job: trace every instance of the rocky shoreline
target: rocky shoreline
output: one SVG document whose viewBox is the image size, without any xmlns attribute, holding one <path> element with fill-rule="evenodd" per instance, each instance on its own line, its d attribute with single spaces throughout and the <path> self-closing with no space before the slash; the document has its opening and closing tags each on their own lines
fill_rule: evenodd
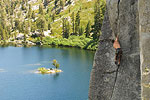
<svg viewBox="0 0 150 100">
<path fill-rule="evenodd" d="M 21 40 L 15 40 L 13 41 L 0 41 L 0 45 L 3 46 L 11 45 L 14 46 L 18 47 L 29 46 L 36 46 L 38 44 L 30 41 L 23 42 L 25 41 Z"/>
<path fill-rule="evenodd" d="M 43 67 L 42 68 L 38 68 L 35 72 L 35 73 L 40 74 L 53 74 L 63 72 L 62 70 L 58 69 L 48 68 L 48 69 Z"/>
</svg>

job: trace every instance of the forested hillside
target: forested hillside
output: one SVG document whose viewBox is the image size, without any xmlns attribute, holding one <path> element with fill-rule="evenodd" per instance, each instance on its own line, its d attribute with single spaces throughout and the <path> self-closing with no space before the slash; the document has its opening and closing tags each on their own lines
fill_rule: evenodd
<svg viewBox="0 0 150 100">
<path fill-rule="evenodd" d="M 1 44 L 10 43 L 18 43 L 36 45 L 34 44 L 47 45 L 54 45 L 69 46 L 73 46 L 81 48 L 95 50 L 97 46 L 97 44 L 98 38 L 101 33 L 100 28 L 101 30 L 102 22 L 104 17 L 105 7 L 105 0 L 1 0 L 0 3 L 0 36 Z"/>
</svg>

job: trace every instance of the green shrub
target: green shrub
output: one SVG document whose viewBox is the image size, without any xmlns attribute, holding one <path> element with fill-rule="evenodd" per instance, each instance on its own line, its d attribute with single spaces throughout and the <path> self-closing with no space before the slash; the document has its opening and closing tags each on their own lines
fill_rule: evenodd
<svg viewBox="0 0 150 100">
<path fill-rule="evenodd" d="M 89 38 L 86 38 L 85 35 L 79 36 L 75 36 L 73 35 L 68 38 L 69 39 L 63 38 L 58 38 L 44 37 L 43 40 L 43 44 L 46 45 L 50 45 L 61 46 L 76 47 L 86 49 L 92 50 L 96 50 L 97 46 L 97 42 Z M 35 40 L 38 41 L 38 39 Z"/>
<path fill-rule="evenodd" d="M 47 73 L 48 71 L 46 68 L 42 67 L 43 68 L 38 68 L 38 72 L 39 71 L 43 74 Z"/>
</svg>

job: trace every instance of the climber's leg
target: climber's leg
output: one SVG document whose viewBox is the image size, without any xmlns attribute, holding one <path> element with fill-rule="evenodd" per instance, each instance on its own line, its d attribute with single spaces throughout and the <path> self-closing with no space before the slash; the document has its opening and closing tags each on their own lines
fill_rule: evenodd
<svg viewBox="0 0 150 100">
<path fill-rule="evenodd" d="M 122 55 L 122 51 L 120 47 L 119 52 L 118 57 L 119 55 L 118 62 L 118 66 L 120 66 Z"/>
<path fill-rule="evenodd" d="M 116 50 L 115 57 L 115 64 L 118 65 L 118 58 L 119 54 L 118 56 L 119 52 L 117 48 Z"/>
<path fill-rule="evenodd" d="M 115 56 L 115 63 L 117 66 L 117 53 Z"/>
</svg>

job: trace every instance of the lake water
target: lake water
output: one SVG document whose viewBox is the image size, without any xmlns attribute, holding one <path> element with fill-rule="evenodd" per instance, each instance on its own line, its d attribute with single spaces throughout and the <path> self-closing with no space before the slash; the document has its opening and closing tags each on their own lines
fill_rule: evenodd
<svg viewBox="0 0 150 100">
<path fill-rule="evenodd" d="M 75 48 L 63 48 L 41 47 L 33 47 L 29 48 L 19 47 L 13 47 L 9 46 L 11 47 L 0 47 L 0 100 L 87 100 L 88 96 L 88 90 L 89 86 L 90 74 L 92 67 L 94 52 Z M 38 74 L 33 73 L 33 70 L 37 69 L 39 67 L 48 67 L 46 68 L 52 67 L 52 60 L 55 59 L 60 63 L 60 69 L 64 71 L 63 72 L 58 74 L 44 75 Z"/>
</svg>

